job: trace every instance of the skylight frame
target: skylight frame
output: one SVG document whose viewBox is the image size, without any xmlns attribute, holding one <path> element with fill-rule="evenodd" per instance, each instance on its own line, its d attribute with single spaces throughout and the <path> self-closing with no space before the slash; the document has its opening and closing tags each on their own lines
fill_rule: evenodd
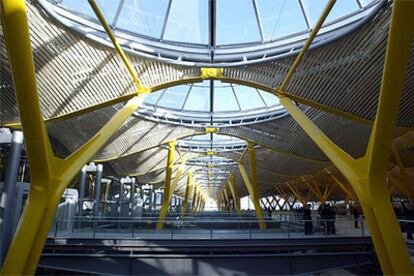
<svg viewBox="0 0 414 276">
<path fill-rule="evenodd" d="M 268 42 L 235 44 L 222 46 L 218 45 L 201 45 L 156 39 L 138 34 L 121 31 L 115 28 L 114 32 L 125 51 L 134 54 L 166 61 L 171 63 L 193 65 L 207 67 L 220 65 L 222 67 L 240 65 L 253 64 L 277 59 L 296 54 L 300 49 L 308 37 L 310 30 L 301 33 L 297 33 L 282 37 L 276 39 Z M 374 0 L 370 4 L 365 6 L 361 4 L 359 0 L 355 0 L 361 9 L 330 22 L 322 27 L 311 48 L 318 47 L 336 39 L 354 30 L 363 24 L 376 14 L 381 7 L 388 1 L 386 0 Z M 66 9 L 55 4 L 58 0 L 38 0 L 41 6 L 53 17 L 63 24 L 84 35 L 89 38 L 112 47 L 112 44 L 107 40 L 107 36 L 98 22 L 86 17 Z M 211 36 L 211 27 L 209 30 Z"/>
</svg>

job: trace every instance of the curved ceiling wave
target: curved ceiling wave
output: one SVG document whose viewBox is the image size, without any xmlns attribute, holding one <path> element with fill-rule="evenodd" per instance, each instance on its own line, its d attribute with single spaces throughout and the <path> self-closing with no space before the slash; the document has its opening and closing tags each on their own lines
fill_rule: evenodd
<svg viewBox="0 0 414 276">
<path fill-rule="evenodd" d="M 277 1 L 255 0 L 208 0 L 190 1 L 168 0 L 97 0 L 98 4 L 122 46 L 130 52 L 171 62 L 195 64 L 206 66 L 218 63 L 222 66 L 258 62 L 292 54 L 302 47 L 328 0 L 281 0 Z M 314 42 L 315 46 L 331 41 L 353 30 L 362 24 L 375 13 L 385 0 L 338 0 Z M 51 15 L 65 25 L 95 40 L 106 43 L 106 36 L 88 2 L 83 0 L 38 0 L 42 7 Z"/>
</svg>

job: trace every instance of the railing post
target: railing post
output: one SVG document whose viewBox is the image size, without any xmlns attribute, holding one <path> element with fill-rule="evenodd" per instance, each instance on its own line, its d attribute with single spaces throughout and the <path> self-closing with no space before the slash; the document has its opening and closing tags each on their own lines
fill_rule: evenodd
<svg viewBox="0 0 414 276">
<path fill-rule="evenodd" d="M 363 219 L 359 219 L 361 220 L 361 226 L 362 236 L 365 237 L 365 231 L 364 226 Z"/>
<path fill-rule="evenodd" d="M 57 237 L 58 225 L 58 221 L 59 221 L 57 216 L 56 215 L 55 222 L 55 226 L 54 237 L 56 238 Z"/>
<path fill-rule="evenodd" d="M 288 222 L 288 239 L 290 239 L 291 238 L 291 234 L 290 230 L 291 226 L 291 219 L 289 219 Z"/>
<path fill-rule="evenodd" d="M 96 217 L 93 217 L 93 235 L 92 235 L 94 239 L 95 237 L 96 232 L 95 234 L 96 231 Z"/>
</svg>

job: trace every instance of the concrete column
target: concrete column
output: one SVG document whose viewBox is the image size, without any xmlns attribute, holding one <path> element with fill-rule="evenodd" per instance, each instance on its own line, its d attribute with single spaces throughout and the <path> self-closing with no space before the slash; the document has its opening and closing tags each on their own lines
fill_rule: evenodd
<svg viewBox="0 0 414 276">
<path fill-rule="evenodd" d="M 153 206 L 153 202 L 156 202 L 156 200 L 153 200 L 153 188 L 154 187 L 150 186 L 148 191 L 149 193 L 149 211 L 152 211 L 154 209 Z"/>
<path fill-rule="evenodd" d="M 95 198 L 94 202 L 93 215 L 94 217 L 99 216 L 100 203 L 101 199 L 101 191 L 102 181 L 103 166 L 102 164 L 98 164 L 96 167 L 96 171 L 95 188 Z"/>
<path fill-rule="evenodd" d="M 16 182 L 18 174 L 23 143 L 24 138 L 22 131 L 13 131 L 12 137 L 10 153 L 7 165 L 4 186 L 4 191 L 1 200 L 0 207 L 2 211 L 0 223 L 1 228 L 0 249 L 0 260 L 2 264 L 6 256 L 13 235 L 12 231 L 13 227 L 13 209 L 12 207 L 15 200 L 16 188 Z"/>
<path fill-rule="evenodd" d="M 122 204 L 124 199 L 124 178 L 122 178 L 120 179 L 119 196 L 119 217 L 122 217 L 123 213 L 123 208 Z"/>
<path fill-rule="evenodd" d="M 136 188 L 135 177 L 132 177 L 131 179 L 131 183 L 130 200 L 130 210 L 131 216 L 134 216 L 135 211 L 136 207 L 136 202 L 135 198 Z"/>
<path fill-rule="evenodd" d="M 144 185 L 141 185 L 140 192 L 140 194 L 142 202 L 142 208 L 144 211 L 145 207 L 145 192 Z"/>
<path fill-rule="evenodd" d="M 80 173 L 80 177 L 79 194 L 79 206 L 78 215 L 81 216 L 83 215 L 83 203 L 85 195 L 85 190 L 87 173 L 86 172 L 86 168 L 85 166 L 81 169 Z"/>
</svg>

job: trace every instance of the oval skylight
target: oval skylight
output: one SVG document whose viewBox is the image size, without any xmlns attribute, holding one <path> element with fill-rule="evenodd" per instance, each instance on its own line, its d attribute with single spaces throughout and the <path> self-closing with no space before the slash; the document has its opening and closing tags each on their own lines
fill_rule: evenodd
<svg viewBox="0 0 414 276">
<path fill-rule="evenodd" d="M 150 55 L 176 62 L 217 63 L 245 63 L 249 61 L 265 59 L 288 53 L 298 48 L 297 42 L 302 43 L 307 37 L 327 4 L 328 0 L 191 0 L 96 0 L 107 20 L 121 44 L 126 50 L 145 55 Z M 87 0 L 38 0 L 41 5 L 54 17 L 67 26 L 75 29 L 91 38 L 101 41 L 106 36 Z M 342 35 L 362 23 L 367 16 L 373 14 L 384 0 L 337 0 L 332 10 L 319 34 L 321 40 Z"/>
<path fill-rule="evenodd" d="M 279 100 L 275 95 L 253 88 L 241 85 L 222 83 L 218 81 L 206 80 L 205 82 L 178 86 L 151 93 L 146 98 L 143 105 L 134 114 L 148 119 L 184 125 L 199 126 L 211 126 L 220 127 L 234 125 L 239 125 L 255 123 L 267 121 L 286 115 L 284 108 L 280 105 Z"/>
</svg>

